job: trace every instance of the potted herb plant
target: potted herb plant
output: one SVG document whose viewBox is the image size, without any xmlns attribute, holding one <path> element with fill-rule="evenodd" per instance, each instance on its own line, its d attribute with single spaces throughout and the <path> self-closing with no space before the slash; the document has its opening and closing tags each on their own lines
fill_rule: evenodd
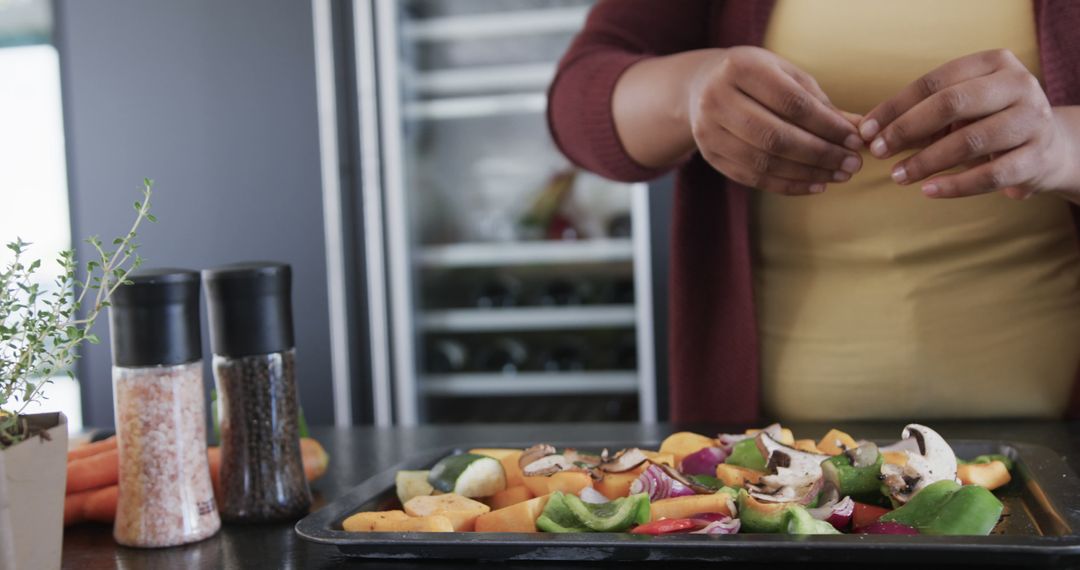
<svg viewBox="0 0 1080 570">
<path fill-rule="evenodd" d="M 37 277 L 42 261 L 28 259 L 28 244 L 20 239 L 6 245 L 13 253 L 13 261 L 0 270 L 0 570 L 60 568 L 63 509 L 66 482 L 67 422 L 62 413 L 29 414 L 30 405 L 43 399 L 42 391 L 55 374 L 71 375 L 79 344 L 100 342 L 90 331 L 113 292 L 143 260 L 137 255 L 136 233 L 142 221 L 157 221 L 149 212 L 153 181 L 143 180 L 143 199 L 134 204 L 137 215 L 130 231 L 106 245 L 97 236 L 86 240 L 96 251 L 95 259 L 85 263 L 84 281 L 78 280 L 76 256 L 72 250 L 60 252 L 56 260 L 61 269 L 51 288 L 45 289 Z"/>
</svg>

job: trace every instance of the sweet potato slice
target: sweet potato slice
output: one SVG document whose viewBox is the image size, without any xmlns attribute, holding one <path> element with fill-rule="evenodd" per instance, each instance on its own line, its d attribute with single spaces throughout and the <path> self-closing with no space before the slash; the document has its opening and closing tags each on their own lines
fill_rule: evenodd
<svg viewBox="0 0 1080 570">
<path fill-rule="evenodd" d="M 452 493 L 434 496 L 418 496 L 410 499 L 404 506 L 405 513 L 414 517 L 426 517 L 434 515 L 441 515 L 450 520 L 454 531 L 469 531 L 473 530 L 476 518 L 490 511 L 490 507 L 478 501 Z"/>
<path fill-rule="evenodd" d="M 475 531 L 480 532 L 537 532 L 535 524 L 546 506 L 550 495 L 538 497 L 481 515 L 475 520 Z"/>
</svg>

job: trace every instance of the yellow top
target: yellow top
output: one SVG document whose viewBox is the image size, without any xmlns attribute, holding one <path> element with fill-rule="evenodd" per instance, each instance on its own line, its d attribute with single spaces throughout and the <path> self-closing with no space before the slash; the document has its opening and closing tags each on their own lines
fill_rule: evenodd
<svg viewBox="0 0 1080 570">
<path fill-rule="evenodd" d="M 917 188 L 893 185 L 888 172 L 898 159 L 880 161 L 863 152 L 864 169 L 846 184 L 831 185 L 824 195 L 794 198 L 755 192 L 755 289 L 760 327 L 764 411 L 784 419 L 904 418 L 1016 416 L 1056 416 L 1062 413 L 1080 360 L 1080 257 L 1066 202 L 1046 195 L 1018 202 L 997 194 L 952 200 L 929 200 Z M 1031 0 L 903 0 L 779 0 L 769 25 L 764 45 L 814 76 L 837 107 L 863 114 L 913 80 L 950 59 L 992 48 L 1009 48 L 1038 75 L 1038 52 Z"/>
</svg>

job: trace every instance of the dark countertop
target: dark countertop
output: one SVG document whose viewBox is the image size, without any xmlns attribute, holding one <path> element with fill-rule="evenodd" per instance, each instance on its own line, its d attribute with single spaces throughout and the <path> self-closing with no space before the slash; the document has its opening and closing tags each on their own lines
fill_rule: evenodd
<svg viewBox="0 0 1080 570">
<path fill-rule="evenodd" d="M 691 429 L 705 434 L 736 430 L 736 426 L 687 426 L 624 424 L 503 424 L 497 425 L 426 426 L 415 428 L 312 428 L 312 435 L 326 447 L 331 458 L 327 475 L 312 485 L 317 506 L 327 503 L 369 477 L 400 462 L 419 451 L 451 445 L 474 446 L 516 442 L 549 441 L 628 441 L 657 442 L 673 431 Z M 334 547 L 306 542 L 294 533 L 292 524 L 239 526 L 226 524 L 218 534 L 200 543 L 160 550 L 142 550 L 117 546 L 112 539 L 112 526 L 88 523 L 65 529 L 62 567 L 80 570 L 118 567 L 128 569 L 205 568 L 335 568 L 361 565 L 365 568 L 467 568 L 476 563 L 443 561 L 420 562 L 362 561 L 343 556 Z M 1080 422 L 924 422 L 948 439 L 990 439 L 1041 444 L 1062 454 L 1075 472 L 1080 472 Z M 888 440 L 899 438 L 902 422 L 863 424 L 790 424 L 797 437 L 819 438 L 831 427 L 840 427 L 857 438 Z M 560 563 L 516 563 L 512 567 L 538 569 L 566 567 Z M 595 565 L 607 568 L 625 568 L 625 564 L 612 563 Z M 488 563 L 484 566 L 505 566 Z"/>
</svg>

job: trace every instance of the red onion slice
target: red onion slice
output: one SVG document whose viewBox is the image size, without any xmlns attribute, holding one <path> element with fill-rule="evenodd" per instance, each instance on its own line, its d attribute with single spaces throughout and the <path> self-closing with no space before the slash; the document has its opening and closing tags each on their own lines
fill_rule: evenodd
<svg viewBox="0 0 1080 570">
<path fill-rule="evenodd" d="M 651 501 L 659 500 L 672 497 L 692 495 L 696 494 L 693 490 L 671 477 L 661 468 L 654 464 L 648 467 L 640 476 L 631 483 L 630 494 L 647 493 Z"/>
<path fill-rule="evenodd" d="M 718 447 L 708 447 L 702 449 L 683 458 L 678 469 L 685 475 L 704 475 L 715 476 L 717 464 L 722 463 L 730 454 L 722 448 Z"/>
</svg>

